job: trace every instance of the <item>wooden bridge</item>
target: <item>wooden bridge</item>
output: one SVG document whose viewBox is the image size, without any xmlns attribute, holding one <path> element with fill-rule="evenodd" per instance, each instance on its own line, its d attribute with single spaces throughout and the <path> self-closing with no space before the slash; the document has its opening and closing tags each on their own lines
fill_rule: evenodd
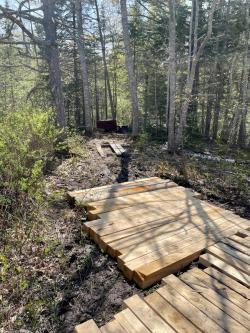
<svg viewBox="0 0 250 333">
<path fill-rule="evenodd" d="M 143 300 L 137 296 L 125 301 L 126 309 L 117 315 L 114 320 L 104 326 L 99 330 L 92 320 L 78 327 L 77 332 L 163 332 L 210 332 L 213 328 L 217 332 L 244 332 L 249 331 L 249 296 L 248 292 L 249 282 L 249 256 L 248 252 L 250 245 L 249 221 L 219 207 L 199 199 L 197 193 L 179 186 L 171 181 L 154 177 L 147 179 L 90 189 L 76 191 L 68 193 L 70 200 L 81 202 L 87 209 L 89 222 L 84 224 L 84 230 L 102 249 L 118 261 L 118 266 L 127 278 L 134 281 L 142 288 L 146 288 L 163 279 L 165 285 Z M 209 268 L 204 271 L 197 268 L 183 274 L 179 278 L 170 274 L 181 272 L 186 265 L 199 258 L 203 265 L 217 268 Z M 227 291 L 221 294 L 220 288 Z M 241 301 L 236 304 L 236 298 Z"/>
</svg>

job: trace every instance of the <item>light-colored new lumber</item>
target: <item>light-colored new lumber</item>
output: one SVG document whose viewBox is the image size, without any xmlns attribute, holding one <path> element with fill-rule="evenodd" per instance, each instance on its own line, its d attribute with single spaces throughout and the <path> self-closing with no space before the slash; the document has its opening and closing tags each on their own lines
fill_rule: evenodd
<svg viewBox="0 0 250 333">
<path fill-rule="evenodd" d="M 250 300 L 250 292 L 249 288 L 245 287 L 245 286 L 238 282 L 234 279 L 226 275 L 219 271 L 215 268 L 210 266 L 204 270 L 205 273 L 211 276 L 227 286 L 236 292 L 241 295 L 245 298 L 249 300 Z"/>
<path fill-rule="evenodd" d="M 247 238 L 243 238 L 236 235 L 233 235 L 229 237 L 229 239 L 234 241 L 235 242 L 239 243 L 239 244 L 244 246 L 250 248 L 250 240 Z"/>
<path fill-rule="evenodd" d="M 225 239 L 221 239 L 221 243 L 222 242 L 227 245 L 228 245 L 234 249 L 235 249 L 247 255 L 249 255 L 250 251 L 247 247 L 241 244 L 236 242 L 229 238 L 223 238 Z"/>
<path fill-rule="evenodd" d="M 139 285 L 143 288 L 149 286 L 152 281 L 158 281 L 165 276 L 169 274 L 176 273 L 198 257 L 206 247 L 213 244 L 220 239 L 220 236 L 223 237 L 235 232 L 237 227 L 232 227 L 223 231 L 223 235 L 215 234 L 211 239 L 205 235 L 202 237 L 197 237 L 181 238 L 179 244 L 168 245 L 164 253 L 164 248 L 160 251 L 158 250 L 154 252 L 147 254 L 125 263 L 118 256 L 118 266 L 123 272 L 128 279 L 134 278 Z"/>
<path fill-rule="evenodd" d="M 197 215 L 177 222 L 173 222 L 145 232 L 136 234 L 128 238 L 125 238 L 118 241 L 109 243 L 108 246 L 116 250 L 119 250 L 120 258 L 124 262 L 132 260 L 137 257 L 156 250 L 160 251 L 160 247 L 164 250 L 166 246 L 180 241 L 190 235 L 195 239 L 196 236 L 200 237 L 205 234 L 208 237 L 216 235 L 223 237 L 223 231 L 233 226 L 233 222 L 228 221 L 224 218 L 211 220 Z M 189 223 L 191 219 L 193 223 Z"/>
<path fill-rule="evenodd" d="M 250 263 L 250 257 L 248 253 L 248 255 L 239 251 L 235 248 L 232 248 L 232 247 L 220 242 L 219 242 L 215 244 L 216 247 L 231 255 L 237 259 L 238 259 L 249 265 Z"/>
<path fill-rule="evenodd" d="M 131 310 L 127 308 L 127 309 L 124 310 L 115 315 L 115 318 L 119 323 L 126 331 L 128 333 L 149 333 L 152 331 L 149 331 L 143 323 L 135 316 Z"/>
<path fill-rule="evenodd" d="M 179 333 L 190 333 L 188 332 L 196 333 L 200 333 L 200 331 L 192 322 L 187 319 L 177 310 L 158 293 L 155 292 L 145 297 L 145 300 L 156 313 L 165 321 Z"/>
<path fill-rule="evenodd" d="M 181 275 L 179 278 L 199 293 L 208 300 L 237 321 L 243 326 L 248 329 L 250 329 L 250 315 L 245 312 L 233 303 L 214 290 L 209 288 L 206 284 L 202 282 L 202 280 L 198 278 L 190 271 Z"/>
<path fill-rule="evenodd" d="M 114 320 L 110 322 L 100 328 L 101 332 L 104 333 L 127 333 L 127 331 L 121 326 L 117 320 Z M 90 333 L 92 331 L 88 332 Z"/>
<path fill-rule="evenodd" d="M 236 258 L 229 254 L 225 252 L 219 248 L 215 246 L 213 246 L 208 248 L 207 247 L 207 252 L 222 260 L 226 263 L 245 273 L 249 274 L 249 265 Z"/>
<path fill-rule="evenodd" d="M 201 311 L 220 326 L 221 328 L 225 328 L 225 322 L 226 324 L 226 328 L 227 332 L 231 333 L 238 332 L 246 333 L 249 331 L 226 313 L 222 311 L 216 306 L 204 297 L 198 292 L 193 289 L 188 285 L 174 275 L 171 275 L 165 278 L 164 278 L 162 282 L 164 285 L 168 285 L 174 289 L 180 294 L 194 306 Z"/>
<path fill-rule="evenodd" d="M 228 264 L 216 257 L 208 253 L 207 253 L 199 257 L 199 259 L 200 263 L 207 267 L 211 266 L 215 267 L 230 277 L 234 279 L 235 279 L 243 284 L 248 287 L 250 286 L 250 279 L 249 275 L 242 272 Z"/>
<path fill-rule="evenodd" d="M 196 307 L 176 291 L 173 287 L 169 285 L 165 285 L 157 290 L 156 292 L 162 296 L 165 299 L 181 313 L 187 318 L 198 328 L 203 332 L 208 333 L 215 332 L 219 333 L 220 332 L 225 332 L 225 330 L 212 320 L 205 314 Z"/>
<path fill-rule="evenodd" d="M 214 290 L 230 301 L 235 304 L 244 311 L 248 313 L 250 313 L 250 302 L 244 297 L 240 295 L 236 292 L 232 290 L 222 283 L 211 277 L 201 270 L 197 268 L 193 268 L 190 272 L 191 274 L 201 280 L 205 285 Z"/>
<path fill-rule="evenodd" d="M 101 157 L 105 158 L 106 156 L 106 155 L 103 150 L 100 144 L 96 143 L 96 148 Z"/>
<path fill-rule="evenodd" d="M 75 333 L 101 333 L 100 329 L 97 326 L 94 321 L 95 320 L 90 320 L 82 324 L 76 326 L 75 329 Z"/>
<path fill-rule="evenodd" d="M 154 312 L 152 308 L 137 295 L 135 295 L 130 298 L 124 301 L 124 303 L 136 316 L 151 332 L 156 333 L 174 333 L 175 331 L 159 316 Z"/>
</svg>

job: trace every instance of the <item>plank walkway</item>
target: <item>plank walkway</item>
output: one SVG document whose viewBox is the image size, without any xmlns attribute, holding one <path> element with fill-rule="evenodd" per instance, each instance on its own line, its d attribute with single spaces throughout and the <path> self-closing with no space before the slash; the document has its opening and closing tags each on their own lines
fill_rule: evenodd
<svg viewBox="0 0 250 333">
<path fill-rule="evenodd" d="M 223 332 L 233 333 L 237 332 L 246 333 L 250 331 L 250 303 L 249 301 L 250 293 L 248 288 L 222 272 L 213 267 L 209 267 L 204 270 L 194 268 L 178 277 L 171 275 L 163 279 L 161 287 L 154 292 L 143 299 L 136 295 L 124 301 L 124 310 L 115 315 L 113 320 L 98 329 L 93 319 L 75 327 L 75 333 L 159 333 L 178 332 L 182 333 L 219 332 Z"/>
<path fill-rule="evenodd" d="M 170 181 L 154 177 L 152 178 L 80 191 L 71 192 L 67 195 L 76 202 L 84 202 L 88 212 L 89 222 L 84 224 L 84 230 L 101 248 L 105 252 L 117 259 L 118 266 L 126 277 L 130 280 L 134 280 L 140 288 L 146 288 L 156 283 L 166 276 L 179 271 L 202 254 L 204 249 L 219 242 L 228 237 L 233 237 L 240 230 L 246 233 L 250 226 L 249 221 L 221 208 L 198 199 L 196 194 Z"/>
</svg>

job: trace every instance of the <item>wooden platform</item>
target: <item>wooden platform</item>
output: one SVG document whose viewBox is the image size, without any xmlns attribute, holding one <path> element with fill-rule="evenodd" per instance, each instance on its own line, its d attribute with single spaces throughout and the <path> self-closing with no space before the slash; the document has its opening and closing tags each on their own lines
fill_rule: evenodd
<svg viewBox="0 0 250 333">
<path fill-rule="evenodd" d="M 179 333 L 221 332 L 236 333 L 234 332 L 246 333 L 250 331 L 250 304 L 249 300 L 250 294 L 249 289 L 223 273 L 214 268 L 209 267 L 203 271 L 197 268 L 194 268 L 178 277 L 171 275 L 163 279 L 163 286 L 143 299 L 136 295 L 124 301 L 125 309 L 114 316 L 114 319 L 100 328 L 91 320 L 76 327 L 74 332 L 79 333 L 155 333 L 181 332 Z"/>
<path fill-rule="evenodd" d="M 250 249 L 250 232 L 246 230 L 241 230 L 239 229 L 237 233 L 227 238 L 221 239 L 221 241 L 212 246 L 207 249 L 205 254 L 200 257 L 200 262 L 205 266 L 210 267 L 214 267 L 222 272 L 226 275 L 236 280 L 244 285 L 249 288 L 250 286 L 250 255 L 249 257 Z"/>
<path fill-rule="evenodd" d="M 179 271 L 203 253 L 204 249 L 220 241 L 226 237 L 232 236 L 240 229 L 245 230 L 250 227 L 249 221 L 241 218 L 230 212 L 197 198 L 197 194 L 170 181 L 154 177 L 148 179 L 74 192 L 68 194 L 72 200 L 85 203 L 91 221 L 84 224 L 84 231 L 99 245 L 102 250 L 117 259 L 119 267 L 127 278 L 134 281 L 142 288 L 146 288 L 161 280 L 165 276 Z"/>
</svg>

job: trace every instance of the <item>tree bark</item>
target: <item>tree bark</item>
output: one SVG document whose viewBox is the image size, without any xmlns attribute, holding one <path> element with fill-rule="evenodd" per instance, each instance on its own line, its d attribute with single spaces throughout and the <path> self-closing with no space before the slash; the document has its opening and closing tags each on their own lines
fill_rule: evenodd
<svg viewBox="0 0 250 333">
<path fill-rule="evenodd" d="M 247 144 L 246 140 L 247 136 L 246 130 L 247 114 L 248 109 L 247 107 L 248 95 L 249 63 L 248 55 L 249 47 L 249 25 L 250 21 L 249 12 L 249 3 L 250 2 L 246 1 L 246 19 L 247 25 L 245 33 L 245 44 L 244 65 L 243 70 L 242 91 L 242 109 L 240 127 L 238 139 L 238 143 L 241 148 L 246 148 Z"/>
<path fill-rule="evenodd" d="M 140 122 L 139 110 L 138 105 L 137 86 L 134 69 L 133 62 L 132 52 L 129 38 L 129 34 L 128 17 L 126 0 L 120 0 L 121 11 L 122 21 L 123 39 L 124 43 L 125 55 L 126 65 L 128 73 L 128 77 L 130 93 L 132 112 L 132 135 L 134 136 L 138 136 L 139 132 Z"/>
<path fill-rule="evenodd" d="M 169 104 L 168 121 L 168 150 L 171 154 L 176 150 L 175 139 L 175 124 L 176 102 L 176 27 L 175 0 L 168 0 L 169 6 L 169 73 L 168 78 L 169 76 L 168 99 Z"/>
<path fill-rule="evenodd" d="M 116 119 L 116 115 L 113 101 L 113 97 L 112 94 L 110 81 L 109 74 L 106 57 L 106 51 L 105 44 L 104 40 L 101 26 L 101 22 L 99 12 L 98 4 L 97 0 L 95 0 L 95 5 L 97 18 L 99 34 L 100 38 L 102 52 L 102 56 L 104 68 L 105 75 L 107 86 L 108 93 L 109 97 L 109 101 L 111 110 L 112 118 L 113 120 Z"/>
<path fill-rule="evenodd" d="M 44 17 L 43 20 L 43 25 L 45 33 L 46 44 L 45 45 L 45 56 L 47 60 L 49 68 L 49 76 L 50 84 L 53 100 L 54 105 L 56 110 L 56 122 L 58 127 L 64 127 L 66 124 L 65 109 L 63 91 L 62 92 L 61 76 L 59 56 L 57 41 L 57 37 L 55 19 L 55 0 L 42 0 Z"/>
<path fill-rule="evenodd" d="M 197 64 L 204 49 L 208 41 L 212 34 L 213 20 L 214 13 L 218 0 L 213 0 L 211 9 L 209 15 L 208 20 L 208 24 L 207 33 L 203 40 L 201 44 L 198 49 L 198 35 L 197 37 L 198 29 L 198 25 L 199 9 L 198 0 L 195 0 L 195 12 L 194 35 L 194 45 L 192 59 L 190 67 L 190 70 L 188 74 L 187 82 L 185 92 L 185 99 L 182 106 L 181 110 L 180 121 L 176 136 L 176 147 L 180 147 L 182 143 L 183 139 L 183 133 L 186 126 L 187 118 L 187 113 L 192 94 L 194 80 L 196 69 Z"/>
<path fill-rule="evenodd" d="M 90 99 L 89 90 L 88 75 L 88 71 L 86 57 L 85 44 L 84 39 L 83 28 L 82 9 L 82 5 L 81 0 L 76 0 L 75 4 L 76 8 L 77 20 L 77 33 L 78 31 L 77 42 L 80 60 L 81 69 L 83 85 L 84 106 L 85 112 L 84 114 L 85 118 L 85 126 L 86 134 L 91 134 L 93 130 L 92 125 L 91 112 Z"/>
</svg>

